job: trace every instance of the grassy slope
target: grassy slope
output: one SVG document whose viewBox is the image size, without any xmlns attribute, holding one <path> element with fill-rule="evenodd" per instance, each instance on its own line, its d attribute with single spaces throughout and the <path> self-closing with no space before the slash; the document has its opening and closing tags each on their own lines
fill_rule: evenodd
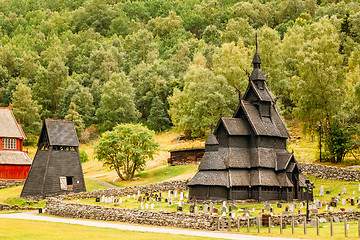
<svg viewBox="0 0 360 240">
<path fill-rule="evenodd" d="M 189 236 L 154 233 L 130 231 L 121 230 L 105 228 L 101 228 L 67 224 L 25 220 L 4 219 L 0 219 L 0 239 L 5 239 L 9 240 L 13 239 L 19 240 L 24 239 L 29 240 L 33 239 L 39 240 L 43 239 L 50 240 L 97 239 L 107 240 L 108 239 L 120 239 L 135 240 L 140 239 L 144 240 L 176 238 L 177 239 L 213 239 L 211 238 L 193 237 Z"/>
</svg>

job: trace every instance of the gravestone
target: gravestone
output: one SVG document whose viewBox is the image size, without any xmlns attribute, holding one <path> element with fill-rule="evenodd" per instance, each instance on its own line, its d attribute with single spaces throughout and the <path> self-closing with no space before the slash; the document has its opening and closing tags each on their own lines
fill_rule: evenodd
<svg viewBox="0 0 360 240">
<path fill-rule="evenodd" d="M 152 204 L 150 206 L 152 211 L 154 208 L 154 203 L 150 203 Z"/>
<path fill-rule="evenodd" d="M 149 193 L 145 193 L 145 196 L 148 197 L 149 195 Z"/>
<path fill-rule="evenodd" d="M 331 205 L 329 208 L 330 212 L 333 212 L 333 207 Z"/>
<path fill-rule="evenodd" d="M 234 218 L 236 217 L 236 214 L 233 210 L 231 213 L 231 217 Z"/>
<path fill-rule="evenodd" d="M 283 211 L 282 214 L 285 215 L 289 215 L 292 214 L 288 211 Z"/>
<path fill-rule="evenodd" d="M 150 198 L 150 204 L 154 203 L 153 202 L 153 198 Z"/>
<path fill-rule="evenodd" d="M 331 192 L 332 191 L 328 190 L 327 189 L 326 194 L 330 194 Z"/>
<path fill-rule="evenodd" d="M 227 213 L 228 210 L 226 206 L 225 207 L 221 207 L 221 211 L 225 213 Z"/>
<path fill-rule="evenodd" d="M 190 213 L 194 213 L 195 211 L 194 207 L 195 209 L 195 206 L 194 205 L 190 205 L 189 210 Z"/>
<path fill-rule="evenodd" d="M 354 195 L 356 195 L 356 191 L 354 189 L 353 194 Z"/>
<path fill-rule="evenodd" d="M 179 200 L 182 201 L 184 200 L 184 196 L 183 192 L 180 192 L 180 196 Z"/>
<path fill-rule="evenodd" d="M 324 187 L 325 186 L 321 185 L 320 190 L 320 196 L 324 196 Z"/>
<path fill-rule="evenodd" d="M 209 208 L 211 215 L 214 211 L 214 209 L 213 202 L 210 202 L 210 204 Z"/>
<path fill-rule="evenodd" d="M 334 215 L 333 220 L 334 222 L 339 223 L 340 223 L 340 221 L 339 217 L 335 216 Z"/>
<path fill-rule="evenodd" d="M 194 212 L 197 213 L 198 211 L 198 209 L 196 205 L 194 208 Z"/>
<path fill-rule="evenodd" d="M 328 205 L 325 205 L 325 211 L 328 211 L 328 207 L 329 209 Z"/>
<path fill-rule="evenodd" d="M 158 207 L 161 207 L 161 203 L 159 201 L 157 204 Z"/>
<path fill-rule="evenodd" d="M 168 202 L 168 199 L 165 199 L 165 202 Z"/>
<path fill-rule="evenodd" d="M 136 194 L 133 194 L 133 199 L 136 199 Z"/>
<path fill-rule="evenodd" d="M 177 209 L 178 212 L 182 212 L 183 211 L 183 207 L 182 206 L 178 206 Z"/>
<path fill-rule="evenodd" d="M 277 206 L 278 208 L 282 208 L 282 204 L 280 203 L 278 203 Z"/>
<path fill-rule="evenodd" d="M 199 206 L 199 211 L 203 211 L 203 206 Z"/>
<path fill-rule="evenodd" d="M 207 204 L 205 204 L 204 209 L 204 213 L 207 213 L 208 212 L 208 208 L 209 208 Z"/>
<path fill-rule="evenodd" d="M 303 203 L 301 201 L 299 204 L 299 209 L 302 209 L 303 207 Z"/>
<path fill-rule="evenodd" d="M 333 207 L 337 207 L 337 202 L 336 201 L 332 201 L 331 203 L 330 201 L 330 206 Z"/>
<path fill-rule="evenodd" d="M 147 209 L 149 208 L 149 204 L 147 202 L 145 205 L 146 210 Z"/>
<path fill-rule="evenodd" d="M 144 210 L 144 202 L 142 200 L 141 205 L 141 210 Z"/>
<path fill-rule="evenodd" d="M 215 215 L 216 213 L 218 216 L 219 212 L 219 209 L 215 207 L 214 207 L 213 211 Z"/>
<path fill-rule="evenodd" d="M 265 203 L 264 207 L 266 211 L 270 211 L 271 205 L 272 204 L 266 203 Z"/>
<path fill-rule="evenodd" d="M 158 198 L 158 194 L 155 194 L 154 198 L 155 197 L 156 200 Z"/>
<path fill-rule="evenodd" d="M 185 197 L 188 198 L 189 198 L 189 193 L 187 191 Z"/>
<path fill-rule="evenodd" d="M 146 197 L 146 201 L 149 201 L 151 199 L 148 197 Z"/>
<path fill-rule="evenodd" d="M 319 218 L 319 222 L 322 223 L 328 222 L 327 221 L 327 219 L 322 217 L 323 218 Z"/>
<path fill-rule="evenodd" d="M 226 201 L 223 201 L 223 207 L 226 207 Z"/>
<path fill-rule="evenodd" d="M 346 200 L 344 199 L 342 199 L 342 205 L 345 205 L 346 204 Z"/>
<path fill-rule="evenodd" d="M 171 191 L 169 189 L 168 194 L 168 198 L 172 197 L 171 196 Z"/>
<path fill-rule="evenodd" d="M 351 198 L 351 205 L 354 206 L 355 204 L 355 199 L 353 198 Z"/>
<path fill-rule="evenodd" d="M 176 200 L 177 196 L 177 191 L 175 191 L 174 193 L 174 197 Z"/>
<path fill-rule="evenodd" d="M 139 189 L 137 192 L 138 198 L 141 196 L 141 193 Z"/>
<path fill-rule="evenodd" d="M 344 194 L 346 194 L 346 189 L 347 188 L 343 187 L 342 192 Z"/>
<path fill-rule="evenodd" d="M 311 219 L 310 226 L 312 227 L 316 227 L 317 225 L 317 220 L 315 219 Z"/>
</svg>

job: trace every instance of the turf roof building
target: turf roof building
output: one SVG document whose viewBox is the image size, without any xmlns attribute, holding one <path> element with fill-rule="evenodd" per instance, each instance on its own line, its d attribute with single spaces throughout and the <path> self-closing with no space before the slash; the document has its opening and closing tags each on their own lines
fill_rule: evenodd
<svg viewBox="0 0 360 240">
<path fill-rule="evenodd" d="M 265 77 L 260 68 L 261 61 L 257 48 L 253 60 L 253 70 L 249 78 L 249 85 L 234 114 L 232 118 L 221 117 L 213 133 L 209 135 L 205 143 L 205 153 L 199 166 L 199 170 L 188 184 L 191 199 L 205 200 L 212 199 L 216 200 L 225 199 L 237 200 L 244 199 L 254 199 L 258 201 L 275 200 L 290 200 L 297 199 L 302 200 L 306 199 L 305 186 L 306 177 L 301 172 L 293 154 L 286 149 L 286 141 L 290 136 L 275 106 L 275 102 L 266 86 Z"/>
<path fill-rule="evenodd" d="M 38 143 L 38 148 L 32 165 L 22 191 L 21 197 L 36 196 L 45 196 L 55 194 L 63 194 L 69 192 L 81 192 L 86 191 L 82 168 L 78 149 L 79 144 L 74 125 L 72 121 L 46 119 L 43 124 Z"/>
<path fill-rule="evenodd" d="M 16 120 L 11 110 L 11 106 L 7 107 L 0 107 L 0 180 L 25 180 L 26 178 L 32 163 L 32 159 L 29 157 L 28 153 L 23 151 L 23 140 L 26 140 L 26 137 L 20 125 Z"/>
</svg>

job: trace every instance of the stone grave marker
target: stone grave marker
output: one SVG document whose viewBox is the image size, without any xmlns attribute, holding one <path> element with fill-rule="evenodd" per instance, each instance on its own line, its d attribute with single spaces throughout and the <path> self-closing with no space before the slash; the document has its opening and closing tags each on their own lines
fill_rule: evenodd
<svg viewBox="0 0 360 240">
<path fill-rule="evenodd" d="M 222 216 L 225 216 L 226 218 L 226 212 L 224 212 L 223 211 Z"/>
<path fill-rule="evenodd" d="M 198 209 L 196 205 L 194 208 L 194 212 L 197 213 L 198 211 Z"/>
<path fill-rule="evenodd" d="M 178 203 L 178 206 L 182 206 L 182 202 L 180 200 Z"/>
<path fill-rule="evenodd" d="M 133 194 L 133 199 L 136 199 L 136 194 Z"/>
<path fill-rule="evenodd" d="M 171 196 L 171 191 L 169 189 L 168 194 L 168 198 L 172 197 Z"/>
<path fill-rule="evenodd" d="M 178 212 L 182 212 L 183 211 L 183 207 L 182 206 L 178 206 L 177 209 Z"/>
<path fill-rule="evenodd" d="M 344 199 L 342 199 L 342 205 L 345 205 L 346 204 L 346 200 Z"/>
<path fill-rule="evenodd" d="M 177 191 L 175 191 L 174 194 L 174 199 L 178 198 L 177 197 Z"/>
<path fill-rule="evenodd" d="M 330 212 L 333 212 L 333 207 L 331 205 L 329 208 Z"/>
<path fill-rule="evenodd" d="M 190 205 L 189 210 L 190 213 L 194 213 L 195 211 L 194 207 L 195 209 L 195 206 L 194 205 Z"/>
<path fill-rule="evenodd" d="M 199 206 L 199 211 L 203 211 L 203 206 Z"/>
<path fill-rule="evenodd" d="M 184 200 L 184 196 L 183 192 L 180 192 L 180 195 L 179 200 L 182 201 Z"/>
<path fill-rule="evenodd" d="M 159 197 L 162 198 L 162 192 L 159 192 Z"/>
<path fill-rule="evenodd" d="M 266 203 L 265 203 L 264 207 L 266 211 L 270 211 L 271 205 L 272 204 Z"/>
<path fill-rule="evenodd" d="M 122 203 L 123 201 L 121 197 L 119 200 L 119 203 Z"/>
<path fill-rule="evenodd" d="M 188 197 L 189 199 L 189 193 L 187 191 L 185 195 L 187 199 Z"/>
<path fill-rule="evenodd" d="M 95 200 L 95 202 L 100 202 L 100 198 L 98 196 Z"/>
<path fill-rule="evenodd" d="M 332 192 L 330 190 L 325 190 L 327 191 L 324 193 L 329 194 Z"/>
<path fill-rule="evenodd" d="M 346 189 L 347 188 L 343 187 L 342 192 L 344 194 L 346 194 Z"/>
<path fill-rule="evenodd" d="M 158 198 L 158 194 L 155 194 L 154 198 L 155 197 L 156 200 Z"/>
<path fill-rule="evenodd" d="M 328 222 L 327 221 L 327 219 L 322 217 L 323 218 L 319 218 L 319 222 L 322 223 Z"/>
<path fill-rule="evenodd" d="M 159 207 L 161 207 L 161 202 L 158 202 L 157 205 Z"/>
<path fill-rule="evenodd" d="M 303 203 L 301 201 L 299 204 L 299 209 L 302 209 L 303 207 Z"/>
<path fill-rule="evenodd" d="M 153 202 L 153 198 L 150 198 L 150 204 L 154 203 Z"/>
<path fill-rule="evenodd" d="M 153 197 L 155 195 L 152 193 L 150 193 L 150 197 Z"/>
<path fill-rule="evenodd" d="M 353 194 L 354 195 L 356 195 L 356 191 L 354 189 Z"/>
<path fill-rule="evenodd" d="M 340 221 L 339 217 L 335 216 L 334 215 L 333 220 L 334 222 L 339 223 L 340 223 Z"/>
<path fill-rule="evenodd" d="M 149 204 L 147 202 L 145 205 L 146 210 L 147 209 L 149 208 Z"/>
<path fill-rule="evenodd" d="M 215 207 L 213 209 L 213 213 L 219 215 L 219 209 Z"/>
<path fill-rule="evenodd" d="M 148 197 L 149 195 L 149 193 L 145 193 L 145 196 Z"/>
<path fill-rule="evenodd" d="M 173 195 L 174 194 L 174 190 L 170 190 L 170 194 Z"/>
<path fill-rule="evenodd" d="M 226 207 L 226 201 L 223 201 L 223 207 Z"/>
<path fill-rule="evenodd" d="M 150 203 L 152 204 L 150 206 L 152 211 L 154 208 L 154 203 Z"/>
<path fill-rule="evenodd" d="M 210 202 L 210 204 L 209 208 L 211 215 L 214 211 L 214 209 L 213 202 Z"/>
<path fill-rule="evenodd" d="M 302 214 L 302 210 L 299 209 L 298 212 L 298 214 Z"/>
<path fill-rule="evenodd" d="M 351 206 L 354 206 L 355 204 L 355 199 L 353 198 L 351 198 Z"/>
<path fill-rule="evenodd" d="M 149 201 L 150 199 L 150 197 L 146 197 L 146 201 Z"/>
<path fill-rule="evenodd" d="M 354 209 L 346 209 L 346 212 L 353 213 L 354 211 Z"/>
<path fill-rule="evenodd" d="M 142 200 L 141 205 L 141 210 L 144 210 L 144 202 Z"/>
<path fill-rule="evenodd" d="M 204 213 L 207 213 L 208 211 L 209 206 L 206 204 L 205 203 L 204 209 Z"/>
<path fill-rule="evenodd" d="M 328 205 L 325 205 L 325 211 L 328 211 L 328 207 L 329 209 Z"/>
<path fill-rule="evenodd" d="M 222 206 L 224 207 L 221 207 L 221 211 L 227 213 L 227 209 L 228 210 L 226 206 Z"/>
<path fill-rule="evenodd" d="M 141 193 L 139 189 L 137 192 L 138 198 L 141 196 Z"/>
<path fill-rule="evenodd" d="M 320 190 L 320 196 L 324 196 L 324 187 L 325 186 L 321 185 Z"/>
<path fill-rule="evenodd" d="M 101 200 L 102 203 L 105 202 L 105 196 L 103 194 Z"/>
<path fill-rule="evenodd" d="M 282 208 L 282 204 L 281 203 L 277 203 L 277 207 L 280 208 Z"/>
<path fill-rule="evenodd" d="M 231 213 L 231 217 L 234 218 L 236 217 L 236 215 L 235 211 L 232 211 Z"/>
<path fill-rule="evenodd" d="M 282 215 L 289 215 L 292 214 L 288 211 L 284 211 L 283 210 Z"/>
</svg>

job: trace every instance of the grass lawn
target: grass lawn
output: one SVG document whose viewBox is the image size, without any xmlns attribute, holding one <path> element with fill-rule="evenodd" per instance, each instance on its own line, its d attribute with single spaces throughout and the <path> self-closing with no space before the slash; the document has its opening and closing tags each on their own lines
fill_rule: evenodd
<svg viewBox="0 0 360 240">
<path fill-rule="evenodd" d="M 177 239 L 181 240 L 190 239 L 212 239 L 214 238 L 195 237 L 180 235 L 176 235 L 157 233 L 142 232 L 130 231 L 106 228 L 102 228 L 85 226 L 68 224 L 36 221 L 8 219 L 0 219 L 0 239 L 12 240 L 13 239 L 20 240 L 24 239 L 29 240 L 33 239 L 36 240 L 52 240 L 95 239 L 108 240 L 118 239 L 137 240 L 168 239 Z"/>
</svg>

